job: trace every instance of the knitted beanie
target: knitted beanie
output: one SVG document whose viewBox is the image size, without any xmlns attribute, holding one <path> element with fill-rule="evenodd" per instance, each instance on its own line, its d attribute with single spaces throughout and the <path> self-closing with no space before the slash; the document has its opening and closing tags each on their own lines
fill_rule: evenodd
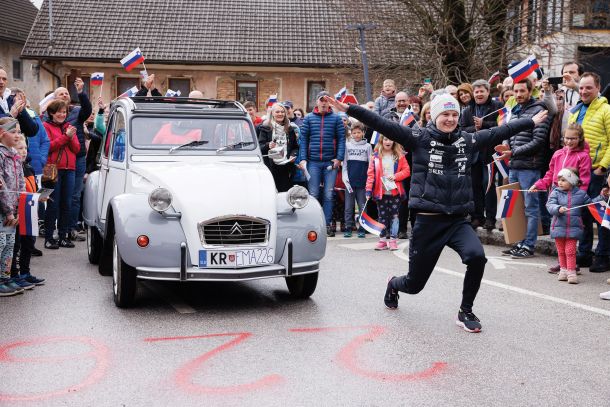
<svg viewBox="0 0 610 407">
<path fill-rule="evenodd" d="M 573 186 L 577 186 L 579 181 L 579 177 L 571 170 L 566 168 L 563 168 L 558 174 L 558 178 L 563 178 L 569 183 Z"/>
<path fill-rule="evenodd" d="M 435 97 L 431 102 L 430 110 L 431 116 L 432 121 L 435 122 L 437 117 L 443 112 L 448 111 L 456 111 L 459 118 L 460 111 L 460 107 L 457 101 L 454 97 L 449 94 L 442 94 Z"/>
</svg>

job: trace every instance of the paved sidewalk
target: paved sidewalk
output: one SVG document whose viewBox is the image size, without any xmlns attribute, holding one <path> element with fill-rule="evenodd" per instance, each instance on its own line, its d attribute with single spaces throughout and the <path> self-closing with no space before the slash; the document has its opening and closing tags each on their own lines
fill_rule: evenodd
<svg viewBox="0 0 610 407">
<path fill-rule="evenodd" d="M 477 233 L 482 243 L 484 244 L 509 247 L 512 245 L 507 245 L 505 242 L 503 233 L 497 229 L 490 231 L 482 228 L 478 228 Z M 539 254 L 544 254 L 556 257 L 557 253 L 554 241 L 548 234 L 543 236 L 538 236 L 535 252 Z M 597 243 L 594 241 L 594 248 Z"/>
</svg>

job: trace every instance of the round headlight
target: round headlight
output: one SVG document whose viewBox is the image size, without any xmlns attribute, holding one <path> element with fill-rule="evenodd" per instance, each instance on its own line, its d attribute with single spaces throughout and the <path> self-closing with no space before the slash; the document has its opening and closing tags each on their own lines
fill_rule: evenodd
<svg viewBox="0 0 610 407">
<path fill-rule="evenodd" d="M 292 207 L 296 209 L 300 209 L 306 206 L 309 200 L 309 195 L 308 190 L 301 186 L 294 186 L 288 190 L 286 197 L 288 204 Z"/>
<path fill-rule="evenodd" d="M 169 190 L 165 188 L 157 188 L 150 193 L 148 200 L 150 207 L 154 210 L 158 212 L 164 212 L 171 206 L 172 200 L 172 196 Z"/>
</svg>

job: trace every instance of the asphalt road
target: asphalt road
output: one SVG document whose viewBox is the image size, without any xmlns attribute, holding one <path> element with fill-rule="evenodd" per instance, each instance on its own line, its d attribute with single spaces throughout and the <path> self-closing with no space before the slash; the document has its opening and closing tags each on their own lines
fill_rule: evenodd
<svg viewBox="0 0 610 407">
<path fill-rule="evenodd" d="M 425 290 L 416 296 L 401 295 L 398 311 L 385 310 L 382 301 L 387 275 L 406 273 L 407 263 L 403 252 L 373 252 L 374 240 L 330 238 L 316 293 L 307 301 L 290 300 L 282 278 L 243 283 L 177 284 L 146 282 L 140 285 L 137 308 L 121 310 L 112 303 L 111 278 L 102 276 L 87 261 L 83 242 L 75 249 L 45 250 L 44 257 L 33 259 L 35 275 L 47 278 L 47 284 L 17 297 L 0 298 L 0 307 L 4 316 L 0 333 L 0 405 L 21 406 L 470 406 L 610 406 L 610 302 L 599 300 L 598 293 L 610 288 L 605 282 L 610 273 L 594 274 L 585 271 L 578 286 L 558 282 L 544 267 L 555 260 L 544 256 L 514 263 L 501 257 L 498 247 L 485 247 L 490 260 L 474 310 L 484 324 L 482 334 L 468 334 L 454 324 L 460 300 L 463 266 L 453 251 L 445 251 Z"/>
</svg>

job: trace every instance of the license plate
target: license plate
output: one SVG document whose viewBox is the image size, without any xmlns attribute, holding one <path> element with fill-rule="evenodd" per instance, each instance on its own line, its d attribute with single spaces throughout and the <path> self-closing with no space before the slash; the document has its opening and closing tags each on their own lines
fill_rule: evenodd
<svg viewBox="0 0 610 407">
<path fill-rule="evenodd" d="M 199 250 L 199 268 L 237 268 L 250 267 L 262 265 L 273 264 L 274 260 L 274 248 L 256 248 L 252 249 L 228 250 Z"/>
</svg>

